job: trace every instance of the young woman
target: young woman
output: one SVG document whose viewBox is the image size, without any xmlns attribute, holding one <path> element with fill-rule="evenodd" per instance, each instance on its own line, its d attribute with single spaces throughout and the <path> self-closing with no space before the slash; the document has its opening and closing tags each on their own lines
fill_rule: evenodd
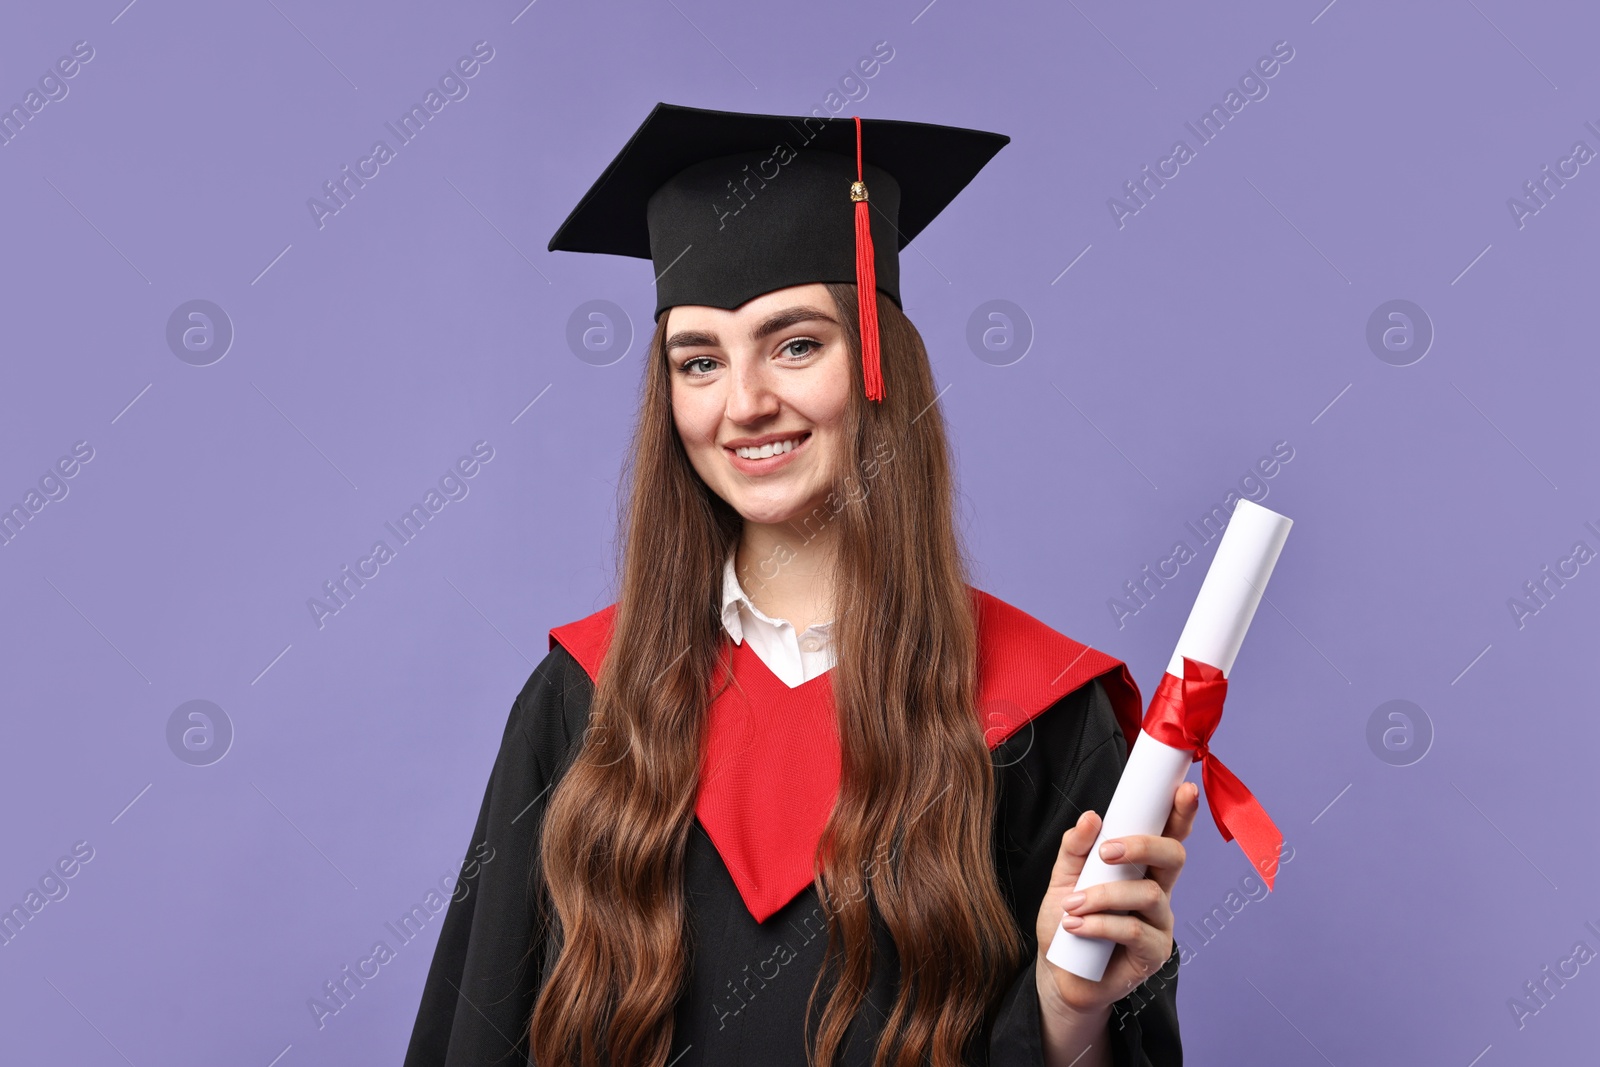
<svg viewBox="0 0 1600 1067">
<path fill-rule="evenodd" d="M 972 586 L 954 524 L 951 459 L 926 349 L 900 308 L 893 253 L 944 206 L 919 203 L 914 158 L 940 144 L 949 171 L 968 132 L 906 123 L 857 123 L 852 139 L 824 124 L 769 176 L 775 122 L 798 130 L 809 122 L 660 107 L 568 220 L 643 215 L 658 272 L 685 242 L 706 250 L 672 286 L 658 273 L 658 310 L 632 448 L 616 603 L 551 632 L 551 650 L 515 700 L 471 843 L 495 849 L 451 899 L 405 1065 L 816 1065 L 1017 1064 L 1041 1067 L 1180 1063 L 1171 894 L 1199 800 L 1194 785 L 1179 786 L 1165 833 L 1106 842 L 1104 859 L 1146 867 L 1145 878 L 1073 891 L 1142 711 L 1126 667 Z M 1043 954 L 1058 925 L 1118 943 L 1103 979 L 1091 983 L 1051 965 Z M 765 184 L 715 230 L 690 206 L 753 162 Z M 843 171 L 862 177 L 886 224 L 828 206 Z M 947 202 L 1000 145 L 993 144 L 964 177 L 935 194 Z M 887 144 L 875 166 L 860 146 L 875 133 Z M 615 233 L 578 250 L 623 250 Z M 862 273 L 862 247 L 870 239 L 878 270 Z"/>
</svg>

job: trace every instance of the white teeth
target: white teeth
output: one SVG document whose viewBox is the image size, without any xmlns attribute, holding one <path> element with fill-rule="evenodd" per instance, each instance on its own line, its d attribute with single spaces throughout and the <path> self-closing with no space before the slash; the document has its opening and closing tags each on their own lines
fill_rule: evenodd
<svg viewBox="0 0 1600 1067">
<path fill-rule="evenodd" d="M 796 438 L 772 443 L 757 447 L 741 447 L 734 450 L 740 458 L 753 459 L 761 459 L 766 458 L 789 451 L 796 447 L 800 439 Z"/>
</svg>

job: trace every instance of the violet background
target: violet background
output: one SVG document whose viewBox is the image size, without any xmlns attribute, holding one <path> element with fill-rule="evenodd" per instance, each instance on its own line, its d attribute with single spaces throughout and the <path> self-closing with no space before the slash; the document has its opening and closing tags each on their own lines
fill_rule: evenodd
<svg viewBox="0 0 1600 1067">
<path fill-rule="evenodd" d="M 926 338 L 960 455 L 963 519 L 983 587 L 1129 664 L 1147 697 L 1163 669 L 1215 543 L 1119 628 L 1106 602 L 1154 562 L 1281 440 L 1295 453 L 1256 497 L 1296 523 L 1238 665 L 1216 750 L 1264 802 L 1295 850 L 1270 897 L 1244 906 L 1181 970 L 1179 1004 L 1190 1063 L 1499 1065 L 1592 1059 L 1600 972 L 1588 965 L 1520 1028 L 1506 1002 L 1600 927 L 1600 870 L 1592 826 L 1597 578 L 1586 565 L 1520 628 L 1507 602 L 1597 528 L 1593 231 L 1600 214 L 1600 164 L 1588 164 L 1520 229 L 1506 202 L 1580 140 L 1600 150 L 1599 18 L 1579 3 L 1114 4 L 826 3 L 759 7 L 716 0 L 633 3 L 109 3 L 8 5 L 0 17 L 0 104 L 13 105 L 79 39 L 96 55 L 1 153 L 0 505 L 14 504 L 80 439 L 95 455 L 0 553 L 4 746 L 0 904 L 17 904 L 56 858 L 86 839 L 95 855 L 0 953 L 0 1028 L 7 1062 L 300 1065 L 398 1062 L 408 1038 L 439 920 L 319 1029 L 306 1003 L 462 858 L 508 709 L 557 626 L 609 603 L 617 482 L 654 302 L 647 262 L 544 252 L 548 237 L 656 101 L 790 115 L 818 110 L 877 41 L 894 50 L 849 113 L 997 129 L 1014 140 L 903 256 L 905 307 Z M 321 230 L 305 204 L 480 39 L 495 51 L 468 88 Z M 305 605 L 480 439 L 495 458 L 321 630 Z M 1106 205 L 1281 40 L 1295 53 L 1227 128 L 1120 229 Z M 1180 926 L 1221 905 L 1250 867 L 1202 814 L 1174 900 Z M 237 334 L 225 358 L 196 368 L 167 347 L 168 316 L 196 297 L 220 304 Z M 220 705 L 235 733 L 225 759 L 191 767 L 168 748 L 167 720 L 194 698 Z M 1420 361 L 1391 366 L 1365 340 L 1369 316 L 1394 298 L 1419 304 L 1436 334 Z M 566 342 L 569 316 L 591 299 L 623 308 L 637 336 L 623 358 L 580 360 Z M 1368 718 L 1396 698 L 1415 702 L 1434 732 L 1423 759 L 1395 767 L 1367 743 Z M 1017 363 L 969 348 L 968 321 L 991 299 L 1020 306 L 1033 339 Z"/>
</svg>

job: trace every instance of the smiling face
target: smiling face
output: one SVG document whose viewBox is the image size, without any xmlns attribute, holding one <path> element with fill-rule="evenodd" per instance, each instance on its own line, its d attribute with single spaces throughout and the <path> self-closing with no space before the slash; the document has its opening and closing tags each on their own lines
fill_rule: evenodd
<svg viewBox="0 0 1600 1067">
<path fill-rule="evenodd" d="M 668 310 L 666 352 L 675 425 L 691 463 L 705 484 L 749 523 L 776 524 L 800 519 L 823 505 L 835 482 L 851 385 L 851 355 L 830 294 L 823 284 L 806 284 L 768 292 L 732 310 L 693 305 L 675 306 Z"/>
</svg>

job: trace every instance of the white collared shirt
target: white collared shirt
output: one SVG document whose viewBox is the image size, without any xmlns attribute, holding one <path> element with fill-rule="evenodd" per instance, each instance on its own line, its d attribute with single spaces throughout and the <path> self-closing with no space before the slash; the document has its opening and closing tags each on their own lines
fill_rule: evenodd
<svg viewBox="0 0 1600 1067">
<path fill-rule="evenodd" d="M 748 640 L 752 649 L 773 673 L 789 687 L 794 688 L 824 673 L 834 665 L 835 659 L 831 632 L 832 622 L 814 624 L 797 635 L 792 624 L 785 620 L 770 618 L 755 607 L 743 590 L 736 573 L 735 553 L 730 553 L 725 562 L 721 614 L 724 627 L 735 644 Z"/>
</svg>

